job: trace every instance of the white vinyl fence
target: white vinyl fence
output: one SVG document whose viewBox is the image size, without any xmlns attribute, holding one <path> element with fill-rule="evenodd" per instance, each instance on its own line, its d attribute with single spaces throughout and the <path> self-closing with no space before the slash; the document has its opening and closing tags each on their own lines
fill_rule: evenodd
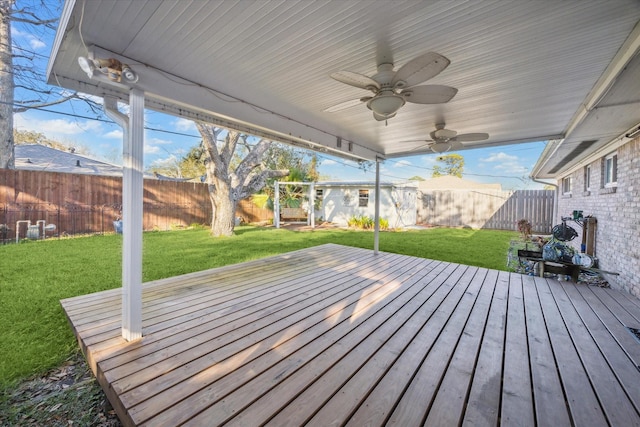
<svg viewBox="0 0 640 427">
<path fill-rule="evenodd" d="M 507 191 L 475 189 L 476 190 L 422 190 L 418 192 L 417 209 L 417 222 L 436 226 L 481 228 L 488 229 L 517 230 L 517 222 L 521 219 L 530 220 L 534 233 L 551 233 L 553 220 L 554 190 L 529 190 Z"/>
</svg>

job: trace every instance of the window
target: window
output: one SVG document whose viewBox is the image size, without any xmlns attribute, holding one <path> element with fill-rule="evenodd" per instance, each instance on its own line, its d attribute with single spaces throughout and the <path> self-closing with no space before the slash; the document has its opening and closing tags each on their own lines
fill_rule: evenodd
<svg viewBox="0 0 640 427">
<path fill-rule="evenodd" d="M 605 157 L 604 161 L 603 174 L 604 187 L 617 187 L 617 153 L 613 153 Z"/>
<path fill-rule="evenodd" d="M 564 177 L 562 181 L 562 193 L 565 194 L 571 194 L 571 177 Z"/>
<path fill-rule="evenodd" d="M 323 200 L 324 190 L 322 189 L 316 189 L 316 193 L 315 197 L 317 201 L 318 200 L 322 201 Z"/>
<path fill-rule="evenodd" d="M 591 177 L 591 166 L 589 165 L 584 168 L 584 191 L 591 191 L 591 181 L 590 183 Z"/>
<path fill-rule="evenodd" d="M 366 207 L 368 206 L 369 196 L 369 190 L 359 190 L 359 207 Z"/>
</svg>

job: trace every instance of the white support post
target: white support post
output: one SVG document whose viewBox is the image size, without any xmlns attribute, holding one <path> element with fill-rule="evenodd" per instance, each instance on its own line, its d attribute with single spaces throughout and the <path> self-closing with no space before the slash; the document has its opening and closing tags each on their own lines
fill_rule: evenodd
<svg viewBox="0 0 640 427">
<path fill-rule="evenodd" d="M 279 192 L 279 182 L 277 181 L 275 182 L 274 197 L 274 224 L 276 228 L 280 228 L 280 213 Z"/>
<path fill-rule="evenodd" d="M 136 340 L 142 337 L 142 244 L 143 192 L 143 157 L 144 135 L 144 92 L 138 89 L 131 89 L 129 95 L 129 125 L 123 148 L 123 231 L 122 276 L 122 337 L 128 341 Z"/>
<path fill-rule="evenodd" d="M 376 157 L 376 164 L 375 187 L 375 198 L 374 229 L 374 254 L 377 255 L 379 251 L 379 241 L 380 219 L 380 162 Z"/>
<path fill-rule="evenodd" d="M 315 228 L 315 186 L 313 182 L 309 184 L 309 204 L 310 214 L 309 212 L 310 225 L 312 229 Z"/>
</svg>

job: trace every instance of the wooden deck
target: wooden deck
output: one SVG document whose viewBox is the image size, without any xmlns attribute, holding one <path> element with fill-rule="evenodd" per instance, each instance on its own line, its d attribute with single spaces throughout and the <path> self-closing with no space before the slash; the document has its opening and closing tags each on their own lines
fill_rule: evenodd
<svg viewBox="0 0 640 427">
<path fill-rule="evenodd" d="M 622 292 L 443 262 L 334 245 L 325 245 L 273 257 L 145 284 L 143 299 L 143 340 L 127 344 L 120 336 L 120 290 L 114 290 L 63 300 L 62 305 L 98 379 L 125 425 L 164 426 L 262 425 L 285 426 L 311 425 L 486 426 L 640 426 L 640 341 L 624 327 L 640 328 L 640 301 Z"/>
</svg>

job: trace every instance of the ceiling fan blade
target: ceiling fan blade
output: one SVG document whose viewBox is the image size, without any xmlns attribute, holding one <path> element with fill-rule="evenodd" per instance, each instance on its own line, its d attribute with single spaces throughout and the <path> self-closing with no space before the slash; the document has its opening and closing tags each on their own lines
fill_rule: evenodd
<svg viewBox="0 0 640 427">
<path fill-rule="evenodd" d="M 392 113 L 394 114 L 385 117 L 385 116 L 378 114 L 374 112 L 373 115 L 375 120 L 380 121 L 385 121 L 396 116 L 397 113 Z"/>
<path fill-rule="evenodd" d="M 353 107 L 362 103 L 361 99 L 355 99 L 340 103 L 336 105 L 329 107 L 324 110 L 324 112 L 328 112 L 330 113 L 337 112 Z"/>
<path fill-rule="evenodd" d="M 330 77 L 340 82 L 363 89 L 375 91 L 381 88 L 380 87 L 379 83 L 369 77 L 365 75 L 349 71 L 341 71 L 330 74 Z"/>
<path fill-rule="evenodd" d="M 428 52 L 411 60 L 402 66 L 396 73 L 392 81 L 393 86 L 399 88 L 407 88 L 421 83 L 434 77 L 444 70 L 451 62 L 446 57 L 434 52 Z"/>
<path fill-rule="evenodd" d="M 478 141 L 485 140 L 489 138 L 489 134 L 487 133 L 468 133 L 466 134 L 461 134 L 456 136 L 455 139 L 456 141 L 463 142 Z"/>
<path fill-rule="evenodd" d="M 449 141 L 448 143 L 450 144 L 451 148 L 451 150 L 459 150 L 464 148 L 464 144 L 463 144 L 455 138 L 454 139 Z"/>
<path fill-rule="evenodd" d="M 439 104 L 448 102 L 455 96 L 458 90 L 452 87 L 441 85 L 422 85 L 401 91 L 400 95 L 401 95 L 409 102 L 421 104 Z"/>
<path fill-rule="evenodd" d="M 397 141 L 400 143 L 414 143 L 421 142 L 428 143 L 433 142 L 433 140 L 427 139 L 420 139 L 416 140 L 407 140 Z"/>
</svg>

